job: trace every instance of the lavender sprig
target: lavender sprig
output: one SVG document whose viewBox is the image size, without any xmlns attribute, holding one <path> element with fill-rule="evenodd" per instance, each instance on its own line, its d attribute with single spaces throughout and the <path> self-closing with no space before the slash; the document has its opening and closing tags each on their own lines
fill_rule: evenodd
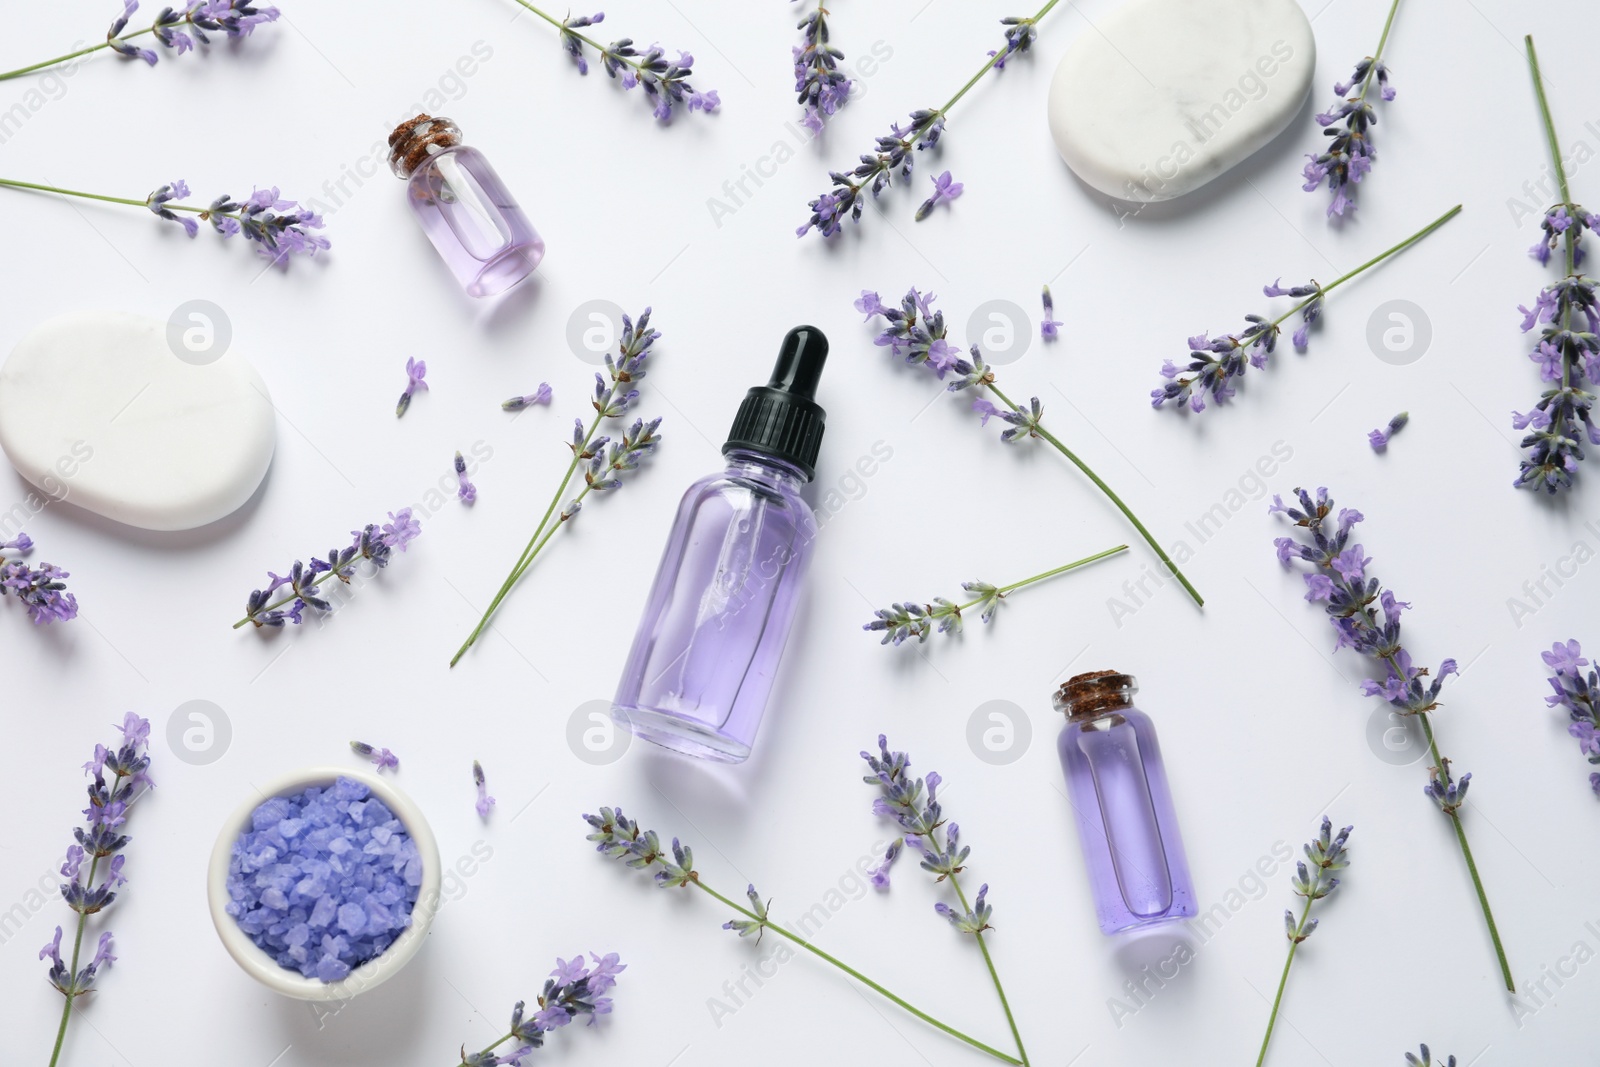
<svg viewBox="0 0 1600 1067">
<path fill-rule="evenodd" d="M 1595 670 L 1583 671 L 1591 662 L 1583 657 L 1579 641 L 1555 642 L 1550 651 L 1541 654 L 1544 664 L 1554 672 L 1548 680 L 1555 694 L 1545 697 L 1547 706 L 1565 708 L 1570 715 L 1569 733 L 1578 741 L 1581 751 L 1591 764 L 1600 765 L 1600 677 Z M 1600 795 L 1600 771 L 1590 774 L 1589 782 L 1594 791 Z"/>
<path fill-rule="evenodd" d="M 670 846 L 663 846 L 657 832 L 641 829 L 636 821 L 626 817 L 620 808 L 601 807 L 598 814 L 582 816 L 592 832 L 586 835 L 600 854 L 638 871 L 650 873 L 659 889 L 695 887 L 735 912 L 739 917 L 722 926 L 744 938 L 768 931 L 835 967 L 904 1010 L 949 1035 L 1005 1063 L 1023 1067 L 1026 1061 L 1006 1054 L 938 1020 L 850 966 L 769 918 L 767 902 L 763 902 L 753 885 L 747 888 L 748 907 L 710 887 L 694 867 L 692 850 L 674 838 Z"/>
<path fill-rule="evenodd" d="M 600 1017 L 611 1013 L 614 1004 L 605 994 L 615 987 L 617 974 L 627 969 L 616 952 L 603 957 L 590 953 L 592 968 L 580 953 L 570 960 L 558 959 L 537 1000 L 537 1009 L 531 1016 L 526 1014 L 526 1001 L 518 1001 L 513 1007 L 508 1033 L 476 1053 L 468 1054 L 462 1046 L 459 1067 L 497 1067 L 503 1065 L 522 1067 L 525 1059 L 544 1045 L 547 1034 L 566 1026 L 579 1016 L 588 1016 L 591 1024 Z M 510 1042 L 512 1050 L 502 1055 L 495 1051 Z"/>
<path fill-rule="evenodd" d="M 348 547 L 330 549 L 326 560 L 312 556 L 309 566 L 297 559 L 285 577 L 268 571 L 269 583 L 265 589 L 253 590 L 248 597 L 246 616 L 232 625 L 235 630 L 252 623 L 257 627 L 281 628 L 285 623 L 301 624 L 308 608 L 320 613 L 332 612 L 333 604 L 319 593 L 319 588 L 332 577 L 348 585 L 362 562 L 369 562 L 380 571 L 388 565 L 394 548 L 405 552 L 409 542 L 421 534 L 421 523 L 412 516 L 412 508 L 389 513 L 390 522 L 381 525 L 374 523 L 352 532 L 354 540 Z M 274 599 L 274 593 L 285 586 L 289 591 Z"/>
<path fill-rule="evenodd" d="M 1043 426 L 1041 402 L 1035 396 L 1027 409 L 1016 404 L 998 387 L 995 369 L 984 361 L 977 345 L 970 347 L 971 361 L 962 358 L 960 348 L 949 339 L 943 313 L 934 309 L 935 295 L 911 288 L 896 308 L 884 304 L 876 291 L 864 290 L 854 305 L 869 321 L 880 316 L 887 324 L 873 342 L 908 364 L 924 366 L 942 381 L 950 374 L 946 390 L 955 393 L 992 394 L 1004 407 L 998 407 L 979 394 L 970 405 L 986 425 L 990 417 L 998 417 L 1009 426 L 1000 435 L 1002 440 L 1012 444 L 1034 439 L 1045 440 L 1081 471 L 1119 509 L 1198 606 L 1205 601 L 1133 512 L 1087 464 Z"/>
<path fill-rule="evenodd" d="M 817 134 L 821 132 L 826 119 L 847 103 L 853 82 L 837 65 L 845 54 L 831 44 L 826 0 L 817 0 L 816 6 L 805 15 L 796 26 L 802 31 L 802 44 L 793 47 L 795 87 L 799 103 L 804 107 L 803 125 Z"/>
<path fill-rule="evenodd" d="M 1365 571 L 1372 561 L 1361 544 L 1350 544 L 1350 532 L 1365 516 L 1350 507 L 1333 514 L 1333 503 L 1325 488 L 1318 488 L 1316 497 L 1297 488 L 1298 507 L 1287 505 L 1276 494 L 1268 513 L 1282 514 L 1293 524 L 1298 537 L 1275 538 L 1278 560 L 1285 565 L 1296 559 L 1311 563 L 1312 570 L 1304 575 L 1307 602 L 1321 602 L 1337 634 L 1336 650 L 1344 647 L 1379 660 L 1386 667 L 1383 680 L 1365 679 L 1360 687 L 1366 696 L 1381 696 L 1401 715 L 1415 717 L 1422 727 L 1433 762 L 1424 792 L 1436 802 L 1453 827 L 1491 937 L 1507 991 L 1516 992 L 1511 971 L 1459 813 L 1471 775 L 1455 779 L 1436 742 L 1430 714 L 1437 709 L 1444 680 L 1458 671 L 1455 659 L 1445 659 L 1430 682 L 1428 669 L 1416 666 L 1401 641 L 1401 613 L 1410 606 Z M 1383 618 L 1380 623 L 1374 604 L 1382 608 Z"/>
<path fill-rule="evenodd" d="M 1370 131 L 1377 121 L 1374 108 L 1367 98 L 1375 83 L 1384 102 L 1392 101 L 1396 94 L 1388 79 L 1388 71 L 1381 59 L 1400 0 L 1392 0 L 1376 52 L 1358 62 L 1349 81 L 1335 84 L 1334 92 L 1340 99 L 1325 112 L 1317 115 L 1315 120 L 1329 139 L 1326 151 L 1321 154 L 1308 153 L 1303 173 L 1305 191 L 1315 191 L 1325 182 L 1334 195 L 1327 209 L 1327 216 L 1340 216 L 1356 207 L 1352 189 L 1369 172 L 1376 157 Z"/>
<path fill-rule="evenodd" d="M 14 538 L 0 543 L 0 598 L 14 596 L 26 609 L 34 625 L 43 625 L 58 621 L 68 621 L 77 617 L 78 607 L 74 594 L 66 592 L 65 580 L 71 573 L 47 562 L 34 566 L 4 556 L 4 550 L 15 551 L 19 556 L 29 554 L 35 545 L 28 535 L 19 531 Z"/>
<path fill-rule="evenodd" d="M 1541 290 L 1532 310 L 1521 306 L 1524 333 L 1540 325 L 1539 338 L 1529 358 L 1539 365 L 1542 380 L 1555 383 L 1528 413 L 1512 412 L 1514 428 L 1528 431 L 1520 445 L 1527 450 L 1514 486 L 1544 490 L 1553 495 L 1571 488 L 1578 464 L 1585 456 L 1583 444 L 1600 444 L 1600 431 L 1590 418 L 1595 396 L 1584 388 L 1585 383 L 1600 383 L 1600 301 L 1594 280 L 1578 272 L 1585 254 L 1581 241 L 1585 232 L 1600 230 L 1600 219 L 1573 201 L 1531 35 L 1524 39 L 1539 106 L 1562 199 L 1543 216 L 1541 237 L 1530 254 L 1545 265 L 1558 243 L 1563 247 L 1565 277 Z"/>
<path fill-rule="evenodd" d="M 496 610 L 552 537 L 578 514 L 590 492 L 606 492 L 621 487 L 623 474 L 636 470 L 643 458 L 654 452 L 660 442 L 659 417 L 647 423 L 637 418 L 616 442 L 598 432 L 603 421 L 620 419 L 635 406 L 641 393 L 635 386 L 646 374 L 646 366 L 660 333 L 650 327 L 651 308 L 647 307 L 636 323 L 624 314 L 618 354 L 605 356 L 606 374 L 596 373 L 592 404 L 595 414 L 586 429 L 581 419 L 576 419 L 570 444 L 572 459 L 537 528 L 472 632 L 450 660 L 452 668 L 483 633 Z M 583 472 L 584 487 L 557 513 L 557 508 L 580 467 Z"/>
<path fill-rule="evenodd" d="M 558 29 L 562 46 L 583 76 L 589 69 L 585 46 L 596 52 L 609 78 L 618 79 L 626 90 L 642 87 L 656 119 L 662 122 L 670 121 L 674 105 L 692 111 L 714 112 L 720 105 L 720 95 L 714 90 L 698 92 L 689 84 L 694 58 L 689 52 L 679 52 L 676 59 L 669 60 L 660 45 L 653 45 L 641 52 L 631 38 L 624 37 L 605 45 L 579 31 L 604 21 L 604 13 L 558 19 L 526 0 L 515 0 L 519 5 Z"/>
<path fill-rule="evenodd" d="M 860 163 L 848 172 L 830 171 L 831 188 L 809 202 L 810 219 L 795 231 L 800 238 L 815 228 L 825 238 L 839 233 L 846 218 L 859 223 L 868 192 L 874 200 L 893 183 L 894 176 L 909 180 L 914 166 L 914 153 L 935 147 L 941 139 L 949 112 L 990 70 L 1002 70 L 1008 57 L 1030 49 L 1037 35 L 1037 25 L 1061 0 L 1048 0 L 1032 17 L 1009 17 L 1001 20 L 1005 28 L 1005 42 L 1001 50 L 989 52 L 989 59 L 941 108 L 920 108 L 909 113 L 909 126 L 891 125 L 890 134 L 878 137 L 873 151 L 860 157 Z"/>
<path fill-rule="evenodd" d="M 385 747 L 377 748 L 364 742 L 352 741 L 349 746 L 355 754 L 366 759 L 376 767 L 379 772 L 387 769 L 392 770 L 398 770 L 399 764 L 398 757 Z"/>
<path fill-rule="evenodd" d="M 1376 452 L 1384 452 L 1393 437 L 1409 423 L 1409 412 L 1400 412 L 1389 420 L 1384 428 L 1372 430 L 1368 434 L 1369 445 Z"/>
<path fill-rule="evenodd" d="M 408 410 L 415 392 L 428 390 L 429 386 L 425 380 L 426 370 L 426 362 L 409 356 L 406 363 L 407 383 L 396 405 L 396 416 L 401 418 Z"/>
<path fill-rule="evenodd" d="M 1332 873 L 1348 866 L 1346 843 L 1353 827 L 1345 826 L 1337 835 L 1333 835 L 1331 821 L 1324 815 L 1319 836 L 1302 847 L 1308 861 L 1299 862 L 1292 883 L 1296 894 L 1305 900 L 1298 918 L 1287 909 L 1284 916 L 1289 949 L 1269 1018 L 1256 1067 L 1263 1067 L 1291 967 L 1300 944 L 1307 940 L 1318 926 L 1318 920 L 1309 917 L 1313 903 L 1326 897 L 1336 889 L 1341 880 Z"/>
<path fill-rule="evenodd" d="M 1207 397 L 1220 404 L 1236 396 L 1233 383 L 1250 367 L 1265 369 L 1276 349 L 1282 323 L 1298 313 L 1303 321 L 1291 338 L 1294 348 L 1303 351 L 1308 345 L 1310 328 L 1320 316 L 1328 293 L 1426 237 L 1461 211 L 1459 204 L 1417 232 L 1326 285 L 1314 281 L 1285 288 L 1276 281 L 1263 287 L 1263 294 L 1269 297 L 1288 296 L 1298 302 L 1275 318 L 1248 313 L 1244 329 L 1212 339 L 1206 333 L 1189 337 L 1190 362 L 1181 370 L 1173 360 L 1165 361 L 1160 372 L 1166 383 L 1150 392 L 1153 407 L 1158 409 L 1170 402 L 1179 407 L 1186 405 L 1195 413 L 1205 410 Z"/>
<path fill-rule="evenodd" d="M 878 735 L 878 753 L 860 752 L 870 771 L 862 780 L 880 792 L 873 802 L 873 813 L 892 820 L 903 833 L 896 843 L 922 853 L 921 867 L 941 883 L 948 882 L 960 905 L 957 909 L 940 900 L 934 907 L 959 932 L 974 935 L 1023 1064 L 1029 1059 L 984 935 L 993 911 L 986 901 L 989 886 L 984 883 L 970 903 L 959 881 L 971 848 L 960 843 L 959 824 L 947 820 L 936 794 L 943 778 L 935 771 L 922 778 L 913 778 L 909 772 L 911 762 L 907 753 L 888 749 L 886 735 Z M 888 868 L 899 848 L 894 847 L 876 871 L 874 881 L 887 880 Z"/>
<path fill-rule="evenodd" d="M 1420 1045 L 1420 1056 L 1409 1053 L 1405 1053 L 1406 1067 L 1434 1067 L 1433 1061 L 1429 1047 L 1425 1043 Z M 1439 1060 L 1438 1067 L 1456 1067 L 1457 1061 L 1455 1055 L 1449 1055 L 1446 1059 Z"/>
<path fill-rule="evenodd" d="M 126 858 L 121 854 L 130 839 L 123 830 L 131 807 L 154 786 L 148 774 L 150 722 L 130 711 L 118 728 L 123 742 L 113 749 L 97 744 L 92 758 L 82 769 L 94 779 L 88 787 L 87 827 L 74 828 L 76 844 L 69 846 L 60 872 L 65 880 L 60 889 L 65 903 L 78 915 L 69 960 L 64 960 L 61 952 L 63 929 L 57 925 L 54 937 L 39 953 L 40 960 L 50 960 L 49 981 L 65 998 L 49 1067 L 55 1067 L 60 1057 L 70 1017 L 77 999 L 92 991 L 101 969 L 115 961 L 112 933 L 102 931 L 92 960 L 80 968 L 82 948 L 89 917 L 103 911 L 118 898 L 118 890 L 127 880 L 122 872 Z M 113 779 L 108 783 L 105 772 L 110 771 Z"/>
<path fill-rule="evenodd" d="M 214 230 L 225 238 L 241 234 L 276 266 L 285 265 L 292 254 L 301 253 L 311 256 L 332 246 L 328 239 L 312 231 L 323 228 L 324 220 L 312 210 L 298 208 L 298 202 L 282 199 L 277 187 L 257 189 L 244 201 L 234 201 L 225 194 L 204 207 L 174 202 L 191 194 L 188 186 L 181 178 L 160 186 L 142 200 L 116 197 L 9 179 L 0 179 L 0 186 L 31 190 L 145 208 L 160 218 L 181 224 L 189 237 L 197 236 L 200 221 L 209 222 Z"/>
<path fill-rule="evenodd" d="M 123 11 L 110 25 L 105 41 L 47 60 L 0 74 L 0 82 L 67 62 L 107 48 L 125 57 L 141 60 L 153 66 L 159 59 L 157 52 L 129 43 L 134 39 L 149 33 L 176 56 L 195 49 L 196 42 L 210 44 L 206 31 L 223 33 L 231 42 L 249 36 L 256 26 L 276 21 L 280 14 L 276 7 L 258 7 L 250 0 L 193 0 L 185 6 L 163 8 L 149 28 L 124 33 L 131 17 L 139 7 L 137 0 L 125 0 Z"/>
<path fill-rule="evenodd" d="M 963 612 L 978 608 L 981 623 L 988 624 L 993 620 L 1002 601 L 1015 590 L 1128 550 L 1127 544 L 1115 547 L 1005 586 L 996 586 L 980 580 L 962 583 L 962 588 L 973 598 L 960 604 L 938 596 L 931 603 L 901 602 L 875 612 L 875 618 L 863 626 L 864 630 L 884 633 L 881 643 L 899 645 L 912 636 L 922 643 L 934 629 L 939 633 L 960 633 L 963 623 Z"/>
</svg>

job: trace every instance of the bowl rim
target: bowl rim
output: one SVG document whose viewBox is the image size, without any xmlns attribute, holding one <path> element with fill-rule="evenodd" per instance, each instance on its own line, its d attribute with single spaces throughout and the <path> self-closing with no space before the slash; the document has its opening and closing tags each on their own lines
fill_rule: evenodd
<svg viewBox="0 0 1600 1067">
<path fill-rule="evenodd" d="M 439 905 L 443 872 L 437 842 L 420 808 L 395 786 L 367 770 L 322 766 L 283 774 L 258 789 L 259 795 L 242 802 L 223 823 L 210 857 L 207 880 L 208 905 L 214 926 L 227 953 L 253 978 L 282 996 L 309 1001 L 345 1001 L 388 980 L 421 949 Z M 311 786 L 331 784 L 341 776 L 364 784 L 400 820 L 417 846 L 424 870 L 410 925 L 382 954 L 354 969 L 346 978 L 329 984 L 283 967 L 255 944 L 226 910 L 228 902 L 227 879 L 233 844 L 250 823 L 254 810 L 268 799 L 295 793 Z"/>
</svg>

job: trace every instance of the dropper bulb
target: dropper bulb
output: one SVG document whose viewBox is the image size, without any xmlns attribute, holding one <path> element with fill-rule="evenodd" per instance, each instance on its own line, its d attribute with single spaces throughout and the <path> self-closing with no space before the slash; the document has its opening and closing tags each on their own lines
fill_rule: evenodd
<svg viewBox="0 0 1600 1067">
<path fill-rule="evenodd" d="M 814 399 L 829 349 L 828 341 L 822 331 L 814 326 L 802 325 L 791 329 L 784 338 L 768 386 L 810 400 Z"/>
</svg>

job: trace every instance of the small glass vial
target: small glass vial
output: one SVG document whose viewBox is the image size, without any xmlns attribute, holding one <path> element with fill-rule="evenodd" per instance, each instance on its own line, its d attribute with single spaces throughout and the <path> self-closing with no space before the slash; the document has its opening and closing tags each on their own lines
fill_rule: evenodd
<svg viewBox="0 0 1600 1067">
<path fill-rule="evenodd" d="M 1087 867 L 1101 931 L 1109 934 L 1195 915 L 1194 893 L 1158 741 L 1150 718 L 1131 704 L 1137 686 L 1134 677 L 1113 671 L 1100 671 L 1071 677 L 1054 695 L 1053 706 L 1068 716 L 1058 740 L 1058 749 Z"/>
<path fill-rule="evenodd" d="M 740 762 L 748 757 L 776 676 L 817 532 L 812 510 L 800 497 L 801 487 L 812 479 L 826 415 L 813 399 L 828 348 L 824 335 L 813 327 L 798 327 L 788 333 L 769 384 L 749 390 L 722 449 L 727 467 L 694 483 L 683 496 L 614 698 L 613 717 L 646 740 L 689 755 L 724 762 Z"/>
<path fill-rule="evenodd" d="M 484 297 L 501 293 L 533 273 L 545 254 L 545 245 L 482 152 L 461 143 L 461 131 L 450 119 L 420 114 L 397 127 L 388 138 L 391 171 L 407 182 L 408 202 L 432 243 L 469 296 Z"/>
</svg>

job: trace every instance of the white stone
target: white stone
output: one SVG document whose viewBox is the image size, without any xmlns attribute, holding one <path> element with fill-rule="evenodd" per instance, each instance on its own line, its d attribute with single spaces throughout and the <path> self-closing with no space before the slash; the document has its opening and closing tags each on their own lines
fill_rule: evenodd
<svg viewBox="0 0 1600 1067">
<path fill-rule="evenodd" d="M 86 312 L 59 316 L 23 337 L 0 369 L 0 447 L 21 475 L 47 495 L 132 526 L 163 531 L 192 529 L 228 515 L 249 500 L 270 465 L 275 443 L 274 411 L 264 382 L 246 360 L 230 349 L 209 363 L 185 362 L 168 346 L 168 324 L 120 312 Z"/>
<path fill-rule="evenodd" d="M 1295 117 L 1307 96 L 1315 66 L 1315 43 L 1308 20 L 1295 0 L 1127 0 L 1118 8 L 1082 30 L 1061 61 L 1050 88 L 1048 119 L 1058 151 L 1077 176 L 1095 189 L 1122 200 L 1141 202 L 1170 200 L 1205 185 L 1265 145 Z"/>
</svg>

